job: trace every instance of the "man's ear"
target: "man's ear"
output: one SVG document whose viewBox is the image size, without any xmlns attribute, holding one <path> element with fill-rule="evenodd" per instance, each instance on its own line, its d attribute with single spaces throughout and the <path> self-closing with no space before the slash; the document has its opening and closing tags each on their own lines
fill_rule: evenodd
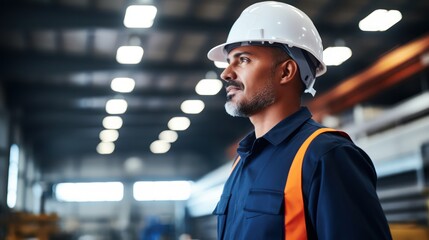
<svg viewBox="0 0 429 240">
<path fill-rule="evenodd" d="M 291 82 L 296 76 L 297 73 L 298 75 L 298 67 L 297 63 L 293 60 L 292 59 L 288 59 L 282 63 L 281 66 L 282 72 L 280 84 L 285 84 Z"/>
</svg>

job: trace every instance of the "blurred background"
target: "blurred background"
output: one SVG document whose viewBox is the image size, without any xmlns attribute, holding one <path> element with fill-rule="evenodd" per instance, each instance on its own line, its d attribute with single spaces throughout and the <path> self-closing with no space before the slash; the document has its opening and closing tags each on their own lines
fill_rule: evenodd
<svg viewBox="0 0 429 240">
<path fill-rule="evenodd" d="M 257 1 L 209 0 L 113 0 L 1 0 L 0 8 L 0 239 L 74 239 L 78 240 L 143 239 L 216 239 L 216 219 L 211 215 L 229 172 L 237 143 L 252 127 L 247 119 L 230 117 L 224 111 L 225 93 L 219 76 L 225 64 L 210 62 L 205 55 L 212 47 L 225 41 L 230 28 L 243 9 Z M 306 12 L 318 28 L 325 48 L 324 59 L 328 65 L 328 72 L 316 80 L 317 97 L 303 96 L 303 103 L 311 109 L 315 119 L 329 126 L 347 131 L 352 137 L 373 159 L 379 179 L 378 193 L 395 239 L 428 239 L 429 129 L 429 2 L 425 0 L 397 0 L 393 1 L 346 0 L 296 1 L 285 1 Z"/>
</svg>

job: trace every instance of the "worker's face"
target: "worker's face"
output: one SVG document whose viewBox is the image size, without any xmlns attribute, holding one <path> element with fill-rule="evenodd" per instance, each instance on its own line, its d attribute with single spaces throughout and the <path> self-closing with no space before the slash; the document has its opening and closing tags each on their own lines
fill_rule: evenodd
<svg viewBox="0 0 429 240">
<path fill-rule="evenodd" d="M 256 46 L 244 46 L 233 49 L 228 55 L 229 66 L 222 72 L 221 77 L 226 83 L 227 102 L 225 106 L 226 111 L 232 116 L 248 117 L 259 112 L 274 103 L 276 99 L 274 76 L 276 65 L 274 50 L 271 48 Z"/>
</svg>

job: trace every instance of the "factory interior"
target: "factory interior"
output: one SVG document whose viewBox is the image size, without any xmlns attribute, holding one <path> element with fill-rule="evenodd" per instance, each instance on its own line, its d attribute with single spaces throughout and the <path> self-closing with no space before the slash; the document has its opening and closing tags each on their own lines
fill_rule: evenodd
<svg viewBox="0 0 429 240">
<path fill-rule="evenodd" d="M 98 240 L 216 240 L 216 216 L 212 215 L 232 166 L 238 143 L 253 127 L 249 119 L 229 116 L 225 111 L 226 94 L 220 76 L 226 64 L 220 62 L 215 64 L 207 58 L 207 52 L 213 47 L 224 42 L 232 25 L 246 7 L 258 1 L 251 0 L 2 0 L 0 4 L 0 203 L 0 239 L 11 240 L 25 239 Z M 290 0 L 285 2 L 302 10 L 312 19 L 321 36 L 324 48 L 323 57 L 328 69 L 315 83 L 316 95 L 304 94 L 301 103 L 310 109 L 315 120 L 327 126 L 345 131 L 372 159 L 378 176 L 377 193 L 389 224 L 393 239 L 429 239 L 429 16 L 429 0 L 342 0 Z M 364 27 L 365 19 L 377 10 L 396 17 L 391 25 L 384 28 Z M 334 54 L 334 59 L 329 59 L 328 52 L 333 49 L 346 49 L 346 55 Z M 375 22 L 386 22 L 387 16 Z"/>
</svg>

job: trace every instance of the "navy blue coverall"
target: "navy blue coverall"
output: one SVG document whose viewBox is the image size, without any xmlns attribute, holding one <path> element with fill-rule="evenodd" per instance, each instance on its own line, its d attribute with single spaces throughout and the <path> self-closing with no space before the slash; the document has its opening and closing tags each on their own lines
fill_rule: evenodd
<svg viewBox="0 0 429 240">
<path fill-rule="evenodd" d="M 373 240 L 391 239 L 388 224 L 376 193 L 376 173 L 371 160 L 366 153 L 355 145 L 348 139 L 334 133 L 324 133 L 313 140 L 306 152 L 302 169 L 303 173 L 302 189 L 304 197 L 307 233 L 308 239 L 331 240 L 341 239 L 354 240 Z M 322 126 L 311 119 L 311 113 L 303 106 L 299 111 L 283 120 L 263 136 L 256 140 L 254 132 L 245 137 L 240 143 L 237 151 L 241 159 L 225 184 L 221 198 L 214 212 L 218 217 L 218 239 L 233 240 L 276 240 L 284 239 L 284 210 L 283 193 L 289 169 L 296 152 L 307 137 Z"/>
</svg>

